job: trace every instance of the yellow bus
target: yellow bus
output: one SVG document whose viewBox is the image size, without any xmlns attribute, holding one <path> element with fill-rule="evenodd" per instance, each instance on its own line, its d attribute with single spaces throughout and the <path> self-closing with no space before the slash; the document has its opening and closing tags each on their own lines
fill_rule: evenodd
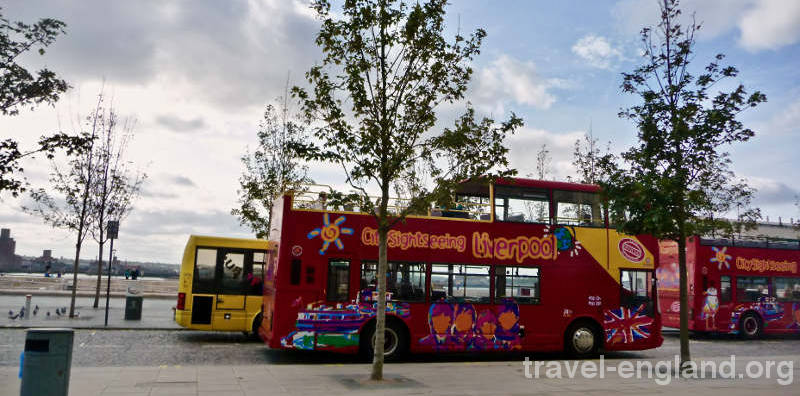
<svg viewBox="0 0 800 396">
<path fill-rule="evenodd" d="M 261 319 L 264 271 L 265 265 L 273 255 L 276 244 L 266 240 L 203 236 L 191 235 L 186 245 L 181 266 L 175 320 L 182 327 L 199 330 L 257 332 Z"/>
</svg>

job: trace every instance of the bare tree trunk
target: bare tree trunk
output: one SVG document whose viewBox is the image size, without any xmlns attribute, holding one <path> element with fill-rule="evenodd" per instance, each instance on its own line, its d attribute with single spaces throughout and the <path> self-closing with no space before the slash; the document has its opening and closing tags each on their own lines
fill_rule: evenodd
<svg viewBox="0 0 800 396">
<path fill-rule="evenodd" d="M 74 317 L 75 307 L 76 292 L 78 287 L 78 279 L 79 262 L 81 246 L 80 231 L 79 234 L 78 241 L 76 244 L 76 251 L 73 269 L 73 285 L 71 295 L 71 300 L 69 313 L 69 317 L 72 318 Z"/>
<path fill-rule="evenodd" d="M 687 276 L 686 253 L 686 237 L 682 235 L 678 239 L 679 261 L 680 300 L 680 371 L 682 372 L 684 368 L 688 367 L 687 363 L 691 361 L 689 343 L 688 323 L 689 315 Z"/>
<path fill-rule="evenodd" d="M 96 290 L 95 297 L 93 305 L 93 308 L 99 308 L 99 302 L 101 286 L 102 271 L 103 265 L 103 251 L 104 243 L 100 242 L 99 245 L 99 250 L 98 271 L 96 285 Z M 100 239 L 101 241 L 103 237 L 101 230 Z M 100 228 L 102 229 L 102 225 Z"/>
<path fill-rule="evenodd" d="M 385 309 L 386 311 L 387 269 L 388 265 L 387 258 L 387 250 L 388 230 L 384 227 L 380 227 L 378 231 L 379 241 L 379 256 L 377 272 L 377 281 L 378 295 L 375 330 L 375 341 L 372 372 L 371 379 L 378 381 L 383 380 L 384 353 L 385 331 L 386 320 Z"/>
</svg>

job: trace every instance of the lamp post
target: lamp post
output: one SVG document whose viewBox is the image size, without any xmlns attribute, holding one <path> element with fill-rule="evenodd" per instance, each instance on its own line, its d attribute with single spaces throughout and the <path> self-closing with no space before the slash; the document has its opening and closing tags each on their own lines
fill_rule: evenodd
<svg viewBox="0 0 800 396">
<path fill-rule="evenodd" d="M 107 288 L 106 302 L 105 311 L 105 322 L 104 326 L 107 327 L 108 323 L 109 304 L 110 294 L 110 289 L 111 267 L 113 262 L 114 250 L 113 246 L 114 240 L 118 237 L 119 221 L 107 221 L 107 227 L 106 229 L 108 237 L 111 240 L 109 252 Z"/>
</svg>

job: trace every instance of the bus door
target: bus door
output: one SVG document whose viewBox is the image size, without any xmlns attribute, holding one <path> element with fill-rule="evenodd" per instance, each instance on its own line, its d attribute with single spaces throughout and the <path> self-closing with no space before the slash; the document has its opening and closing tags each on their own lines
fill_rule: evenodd
<svg viewBox="0 0 800 396">
<path fill-rule="evenodd" d="M 213 330 L 233 330 L 246 328 L 246 296 L 249 283 L 247 274 L 252 274 L 252 263 L 253 259 L 252 252 L 246 250 L 221 248 L 218 253 L 217 266 L 218 284 L 214 314 Z"/>
<path fill-rule="evenodd" d="M 211 247 L 198 247 L 195 254 L 195 264 L 192 279 L 192 289 L 190 301 L 187 305 L 191 310 L 191 324 L 193 328 L 204 330 L 211 330 L 212 326 L 212 320 L 218 285 L 217 267 L 218 257 L 218 249 Z"/>
<path fill-rule="evenodd" d="M 642 314 L 649 316 L 653 316 L 654 308 L 655 282 L 653 282 L 653 270 L 642 270 L 620 269 L 620 277 L 621 275 L 620 283 L 621 287 L 620 306 L 632 309 L 644 308 Z"/>
</svg>

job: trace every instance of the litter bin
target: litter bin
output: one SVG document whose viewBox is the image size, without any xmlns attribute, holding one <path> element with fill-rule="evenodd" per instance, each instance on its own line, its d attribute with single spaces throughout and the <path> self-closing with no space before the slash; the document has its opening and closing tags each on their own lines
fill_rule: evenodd
<svg viewBox="0 0 800 396">
<path fill-rule="evenodd" d="M 55 328 L 41 328 L 27 330 L 22 368 L 21 396 L 38 396 L 43 395 L 64 396 L 68 395 L 74 333 L 73 329 Z"/>
<path fill-rule="evenodd" d="M 141 320 L 143 298 L 140 294 L 139 296 L 137 291 L 130 288 L 126 294 L 125 314 L 124 319 L 127 320 Z"/>
</svg>

